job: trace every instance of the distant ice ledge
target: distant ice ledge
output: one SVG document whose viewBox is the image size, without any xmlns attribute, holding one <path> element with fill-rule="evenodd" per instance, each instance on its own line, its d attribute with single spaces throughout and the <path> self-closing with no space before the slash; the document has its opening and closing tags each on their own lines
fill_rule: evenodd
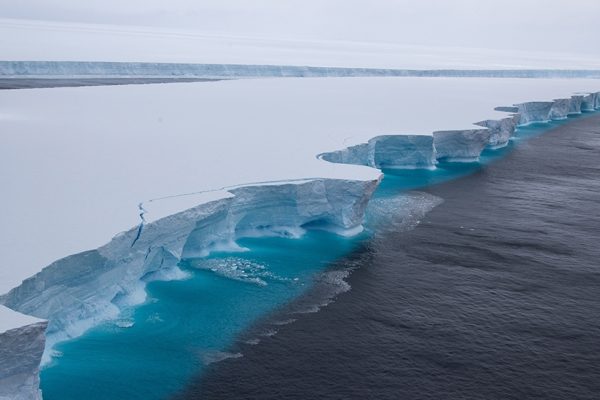
<svg viewBox="0 0 600 400">
<path fill-rule="evenodd" d="M 387 135 L 374 137 L 366 143 L 351 146 L 344 149 L 320 154 L 318 158 L 336 163 L 364 165 L 380 169 L 417 168 L 434 168 L 439 161 L 462 162 L 477 162 L 484 148 L 497 149 L 506 146 L 518 127 L 530 124 L 565 119 L 570 115 L 579 114 L 584 111 L 592 111 L 600 108 L 600 92 L 573 95 L 569 98 L 559 99 L 552 101 L 538 101 L 521 103 L 513 106 L 500 106 L 495 110 L 511 113 L 511 115 L 497 120 L 487 120 L 476 122 L 483 129 L 476 129 L 437 131 L 429 135 Z"/>
<path fill-rule="evenodd" d="M 453 69 L 446 68 L 428 69 L 373 68 L 313 66 L 302 65 L 230 64 L 159 63 L 139 62 L 52 61 L 18 61 L 0 61 L 0 78 L 64 78 L 74 79 L 81 78 L 193 78 L 216 79 L 257 78 L 282 77 L 454 77 L 477 78 L 600 78 L 600 70 L 594 69 Z"/>
<path fill-rule="evenodd" d="M 108 243 L 100 248 L 72 255 L 56 261 L 0 298 L 0 303 L 14 310 L 48 320 L 45 360 L 48 360 L 53 345 L 60 340 L 76 337 L 105 320 L 118 317 L 122 309 L 145 301 L 145 284 L 152 280 L 176 279 L 182 277 L 177 265 L 182 258 L 208 255 L 212 250 L 239 249 L 235 240 L 244 237 L 262 235 L 298 236 L 305 229 L 328 229 L 340 234 L 350 234 L 360 231 L 366 205 L 380 180 L 314 179 L 295 182 L 266 183 L 237 187 L 227 191 L 219 198 L 138 226 L 116 236 Z M 434 168 L 438 160 L 457 161 L 477 161 L 484 147 L 497 148 L 506 145 L 519 125 L 565 118 L 571 114 L 600 109 L 600 93 L 587 93 L 548 102 L 528 102 L 498 109 L 512 114 L 502 119 L 476 122 L 481 129 L 438 131 L 429 136 L 388 135 L 375 137 L 368 142 L 337 151 L 320 154 L 320 158 L 331 162 L 366 165 L 377 168 Z M 12 350 L 2 349 L 1 357 L 8 357 L 13 368 L 0 372 L 0 382 L 11 382 L 9 387 L 30 388 L 24 396 L 7 398 L 39 399 L 37 369 L 44 344 L 45 321 L 21 326 L 17 339 L 27 350 L 24 357 L 15 357 Z M 0 344 L 11 343 L 0 339 Z"/>
</svg>

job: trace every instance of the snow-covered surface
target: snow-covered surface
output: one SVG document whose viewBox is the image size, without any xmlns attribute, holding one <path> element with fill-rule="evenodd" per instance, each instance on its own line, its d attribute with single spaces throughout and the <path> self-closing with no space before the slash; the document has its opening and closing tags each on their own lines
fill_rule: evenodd
<svg viewBox="0 0 600 400">
<path fill-rule="evenodd" d="M 305 38 L 283 38 L 280 34 L 281 26 L 268 35 L 254 36 L 242 33 L 234 27 L 229 27 L 230 33 L 207 33 L 197 30 L 178 30 L 161 27 L 144 27 L 140 26 L 72 23 L 11 19 L 0 19 L 0 60 L 15 61 L 110 61 L 233 64 L 298 65 L 340 67 L 439 69 L 516 69 L 531 68 L 554 69 L 600 69 L 600 55 L 528 50 L 476 48 L 449 46 L 441 47 L 401 44 L 388 41 L 326 40 Z"/>
<path fill-rule="evenodd" d="M 528 101 L 570 97 L 573 92 L 600 91 L 600 82 L 596 80 L 562 80 L 411 78 L 349 78 L 305 79 L 274 79 L 136 86 L 39 89 L 0 92 L 0 184 L 5 195 L 0 198 L 2 263 L 0 267 L 0 293 L 5 292 L 55 260 L 74 253 L 99 247 L 113 236 L 140 223 L 138 204 L 143 202 L 144 216 L 148 222 L 207 201 L 232 196 L 225 189 L 185 196 L 181 195 L 246 183 L 314 178 L 376 180 L 380 171 L 364 166 L 333 164 L 317 159 L 317 154 L 361 143 L 381 134 L 430 134 L 436 130 L 475 129 L 474 122 L 505 117 L 505 113 L 494 111 L 494 107 Z M 170 197 L 159 201 L 148 200 Z"/>
<path fill-rule="evenodd" d="M 16 312 L 0 304 L 0 335 L 5 332 L 11 330 L 19 328 L 36 323 L 43 322 L 43 320 Z"/>
</svg>

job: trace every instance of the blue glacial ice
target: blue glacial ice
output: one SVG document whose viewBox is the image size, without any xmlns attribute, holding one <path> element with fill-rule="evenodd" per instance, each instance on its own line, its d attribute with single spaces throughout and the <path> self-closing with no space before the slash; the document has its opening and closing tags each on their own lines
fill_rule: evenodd
<svg viewBox="0 0 600 400">
<path fill-rule="evenodd" d="M 342 234 L 360 231 L 365 208 L 379 181 L 351 181 L 330 179 L 286 184 L 242 187 L 231 191 L 234 196 L 204 204 L 144 225 L 138 238 L 138 227 L 117 236 L 105 246 L 63 258 L 53 263 L 0 298 L 2 303 L 14 310 L 49 320 L 46 361 L 53 343 L 77 336 L 104 320 L 117 318 L 122 309 L 145 300 L 145 284 L 154 279 L 162 279 L 178 273 L 177 263 L 183 258 L 205 256 L 214 251 L 241 250 L 236 241 L 241 238 L 257 236 L 295 236 L 300 230 L 313 228 L 329 230 Z"/>
</svg>

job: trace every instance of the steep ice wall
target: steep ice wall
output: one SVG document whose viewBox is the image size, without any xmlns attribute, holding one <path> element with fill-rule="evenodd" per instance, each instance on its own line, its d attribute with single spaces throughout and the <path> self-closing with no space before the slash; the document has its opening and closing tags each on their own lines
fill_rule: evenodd
<svg viewBox="0 0 600 400">
<path fill-rule="evenodd" d="M 10 308 L 35 316 L 50 319 L 48 327 L 49 345 L 63 339 L 78 336 L 90 327 L 108 318 L 116 317 L 122 308 L 145 300 L 144 283 L 154 279 L 164 279 L 180 272 L 176 266 L 182 257 L 204 256 L 216 249 L 242 250 L 234 243 L 238 238 L 257 235 L 273 235 L 294 236 L 309 228 L 327 229 L 342 234 L 360 231 L 365 208 L 379 181 L 355 181 L 328 179 L 317 179 L 296 183 L 248 186 L 231 190 L 229 197 L 210 202 L 132 229 L 115 237 L 105 246 L 61 259 L 53 263 L 2 297 L 1 301 Z"/>
<path fill-rule="evenodd" d="M 21 315 L 0 305 L 0 400 L 41 400 L 41 393 L 39 389 L 39 366 L 45 344 L 45 338 L 44 333 L 48 322 Z"/>
<path fill-rule="evenodd" d="M 549 114 L 549 118 L 553 120 L 558 120 L 567 118 L 570 112 L 572 99 L 555 99 L 552 106 Z"/>
<path fill-rule="evenodd" d="M 382 135 L 369 140 L 368 143 L 349 147 L 343 150 L 320 154 L 320 157 L 324 160 L 336 163 L 366 165 L 380 169 L 385 168 L 429 168 L 434 166 L 436 161 L 433 143 L 433 137 L 430 135 Z"/>
<path fill-rule="evenodd" d="M 570 106 L 569 110 L 569 114 L 577 114 L 581 113 L 584 96 L 582 95 L 573 95 L 571 98 Z"/>
<path fill-rule="evenodd" d="M 587 94 L 584 94 L 582 99 L 581 108 L 582 111 L 591 111 L 595 110 L 598 93 L 591 93 Z"/>
<path fill-rule="evenodd" d="M 517 116 L 511 116 L 513 117 L 508 117 L 497 120 L 487 120 L 474 123 L 476 125 L 488 128 L 490 133 L 488 144 L 491 148 L 499 148 L 505 146 L 514 133 L 518 122 Z"/>
<path fill-rule="evenodd" d="M 550 112 L 554 103 L 555 102 L 545 102 L 538 101 L 534 102 L 529 102 L 523 103 L 516 105 L 518 109 L 518 113 L 520 116 L 519 124 L 524 125 L 535 122 L 546 122 L 550 120 Z"/>
<path fill-rule="evenodd" d="M 537 101 L 520 103 L 513 106 L 497 106 L 495 110 L 513 114 L 502 119 L 490 119 L 473 123 L 486 129 L 474 129 L 443 131 L 435 131 L 431 136 L 389 135 L 376 137 L 365 143 L 348 147 L 344 149 L 320 154 L 320 158 L 331 162 L 364 165 L 380 168 L 426 168 L 435 166 L 438 160 L 459 162 L 477 161 L 482 151 L 486 148 L 496 149 L 505 146 L 513 135 L 518 126 L 555 120 L 565 119 L 569 115 L 600 109 L 600 92 L 592 92 L 550 101 Z M 433 140 L 426 140 L 427 136 Z"/>
<path fill-rule="evenodd" d="M 470 130 L 438 131 L 433 133 L 436 156 L 438 160 L 451 161 L 477 161 L 482 151 L 489 143 L 491 133 L 489 129 L 472 129 Z"/>
</svg>

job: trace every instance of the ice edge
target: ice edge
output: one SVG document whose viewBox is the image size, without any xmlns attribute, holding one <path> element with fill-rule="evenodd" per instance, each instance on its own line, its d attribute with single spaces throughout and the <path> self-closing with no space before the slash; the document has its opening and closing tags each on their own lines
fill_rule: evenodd
<svg viewBox="0 0 600 400">
<path fill-rule="evenodd" d="M 230 196 L 202 204 L 148 223 L 145 219 L 144 203 L 139 203 L 140 225 L 114 237 L 110 242 L 96 249 L 68 256 L 54 262 L 1 297 L 0 303 L 16 311 L 49 320 L 26 325 L 0 334 L 0 346 L 3 358 L 10 359 L 14 368 L 0 371 L 0 387 L 19 387 L 19 398 L 40 399 L 38 370 L 43 351 L 45 361 L 49 360 L 50 350 L 58 341 L 79 336 L 92 327 L 108 319 L 117 317 L 122 308 L 145 302 L 145 286 L 148 281 L 172 277 L 181 259 L 193 256 L 204 256 L 215 250 L 240 248 L 235 244 L 237 239 L 258 234 L 294 236 L 308 226 L 318 226 L 342 234 L 360 230 L 366 207 L 381 178 L 367 181 L 315 178 L 292 181 L 263 182 L 220 189 Z M 506 145 L 518 126 L 563 119 L 572 114 L 600 109 L 600 92 L 575 94 L 570 98 L 527 102 L 495 109 L 511 114 L 505 118 L 475 122 L 481 129 L 437 131 L 429 135 L 393 135 L 377 136 L 365 143 L 339 150 L 320 154 L 318 158 L 329 162 L 364 165 L 376 168 L 433 168 L 441 160 L 457 162 L 477 161 L 485 148 L 497 149 Z M 5 349 L 3 343 L 12 344 Z"/>
</svg>

